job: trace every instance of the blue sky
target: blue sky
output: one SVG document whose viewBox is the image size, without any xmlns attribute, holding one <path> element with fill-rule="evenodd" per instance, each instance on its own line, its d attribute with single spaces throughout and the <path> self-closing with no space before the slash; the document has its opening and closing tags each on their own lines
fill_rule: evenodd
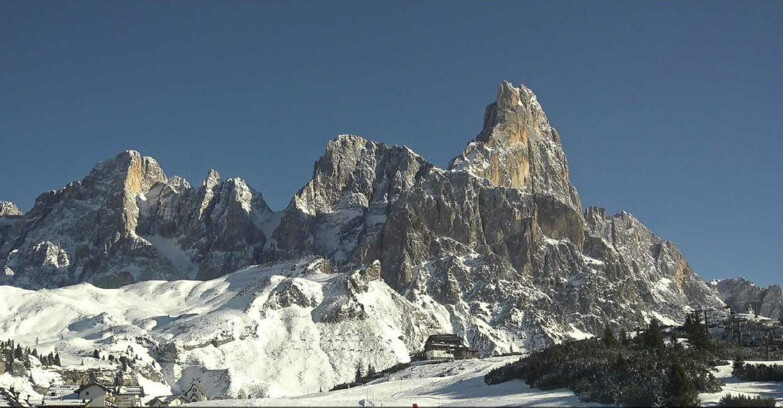
<svg viewBox="0 0 783 408">
<path fill-rule="evenodd" d="M 572 180 L 587 204 L 632 212 L 658 234 L 677 243 L 698 273 L 707 279 L 743 275 L 762 283 L 782 282 L 783 266 L 783 2 L 358 2 L 0 2 L 0 200 L 11 200 L 28 210 L 38 194 L 82 178 L 96 162 L 131 148 L 158 159 L 169 175 L 178 174 L 199 185 L 211 167 L 225 176 L 242 176 L 279 210 L 308 179 L 328 140 L 341 133 L 355 133 L 372 140 L 405 145 L 443 167 L 480 129 L 485 105 L 493 100 L 500 80 L 526 84 L 535 91 L 562 138 L 571 168 Z"/>
</svg>

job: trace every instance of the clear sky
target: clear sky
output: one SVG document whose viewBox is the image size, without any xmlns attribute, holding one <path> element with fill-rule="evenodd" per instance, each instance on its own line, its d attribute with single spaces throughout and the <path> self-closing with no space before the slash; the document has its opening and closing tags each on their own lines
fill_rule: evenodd
<svg viewBox="0 0 783 408">
<path fill-rule="evenodd" d="M 180 174 L 197 186 L 213 167 L 225 177 L 241 176 L 263 194 L 272 207 L 280 210 L 311 176 L 313 162 L 321 155 L 328 140 L 343 132 L 393 144 L 405 144 L 439 166 L 445 166 L 480 130 L 485 105 L 494 100 L 501 79 L 531 86 L 560 133 L 583 204 L 630 211 L 661 236 L 677 243 L 698 273 L 707 279 L 743 275 L 764 284 L 783 280 L 783 2 L 437 2 L 94 2 L 40 2 L 6 1 L 0 5 L 0 200 L 13 200 L 27 211 L 37 195 L 83 177 L 96 162 L 131 148 L 158 159 L 169 175 Z"/>
</svg>

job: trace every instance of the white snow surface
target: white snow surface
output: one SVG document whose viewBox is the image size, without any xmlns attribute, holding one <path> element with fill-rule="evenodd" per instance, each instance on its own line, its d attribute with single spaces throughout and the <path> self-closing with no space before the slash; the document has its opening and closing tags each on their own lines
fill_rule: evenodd
<svg viewBox="0 0 783 408">
<path fill-rule="evenodd" d="M 148 281 L 114 289 L 101 289 L 86 283 L 52 290 L 33 291 L 0 285 L 0 338 L 9 338 L 46 354 L 57 349 L 65 366 L 99 367 L 109 363 L 89 357 L 96 348 L 104 355 L 139 357 L 140 371 L 165 380 L 153 385 L 148 377 L 139 380 L 161 393 L 169 389 L 175 392 L 198 382 L 210 397 L 236 397 L 240 395 L 279 397 L 316 392 L 353 379 L 357 365 L 372 366 L 379 371 L 409 359 L 409 352 L 419 350 L 428 335 L 440 331 L 437 324 L 372 273 L 365 271 L 337 274 L 329 273 L 328 263 L 320 258 L 305 258 L 267 266 L 250 267 L 211 281 Z M 45 387 L 58 381 L 53 379 L 36 386 Z"/>
<path fill-rule="evenodd" d="M 598 406 L 594 404 L 581 402 L 571 391 L 561 389 L 546 391 L 531 388 L 522 382 L 517 380 L 491 386 L 484 383 L 484 376 L 489 370 L 518 360 L 518 356 L 510 357 L 495 357 L 484 359 L 461 360 L 435 364 L 415 365 L 372 382 L 366 385 L 338 391 L 315 393 L 293 398 L 275 398 L 207 401 L 189 405 L 196 406 L 360 406 L 360 401 L 365 401 L 367 406 L 411 406 L 415 403 L 420 407 L 443 406 Z"/>
<path fill-rule="evenodd" d="M 724 381 L 725 385 L 719 393 L 703 393 L 699 395 L 702 406 L 717 406 L 721 398 L 728 394 L 736 395 L 741 394 L 748 396 L 753 396 L 774 397 L 778 406 L 783 405 L 783 383 L 770 381 L 742 381 L 732 376 L 732 364 L 725 365 L 716 367 L 715 377 Z M 745 364 L 783 364 L 783 361 L 746 361 Z"/>
</svg>

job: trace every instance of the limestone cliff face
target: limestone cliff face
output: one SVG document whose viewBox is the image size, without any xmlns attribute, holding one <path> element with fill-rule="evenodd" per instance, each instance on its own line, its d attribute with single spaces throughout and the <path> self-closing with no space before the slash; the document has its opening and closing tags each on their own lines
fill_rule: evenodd
<svg viewBox="0 0 783 408">
<path fill-rule="evenodd" d="M 453 159 L 449 166 L 451 170 L 464 171 L 487 180 L 493 185 L 513 188 L 531 194 L 540 205 L 539 218 L 540 224 L 551 237 L 567 237 L 580 247 L 583 240 L 581 202 L 577 192 L 570 182 L 568 165 L 559 134 L 550 124 L 535 94 L 523 85 L 516 87 L 505 81 L 499 87 L 497 101 L 489 105 L 486 110 L 483 129 L 474 141 L 470 142 L 462 154 Z"/>
<path fill-rule="evenodd" d="M 6 273 L 1 279 L 23 287 L 53 287 L 88 281 L 107 286 L 116 286 L 155 276 L 173 277 L 172 271 L 156 261 L 135 234 L 139 212 L 135 197 L 146 192 L 153 184 L 167 180 L 165 174 L 155 160 L 133 151 L 126 151 L 113 158 L 100 163 L 80 182 L 72 183 L 62 189 L 42 194 L 36 200 L 34 207 L 19 220 L 8 233 L 0 251 Z"/>
<path fill-rule="evenodd" d="M 339 263 L 371 261 L 378 258 L 380 234 L 392 204 L 402 195 L 414 186 L 431 165 L 407 148 L 371 142 L 357 136 L 343 135 L 330 142 L 323 157 L 316 163 L 312 180 L 295 196 L 287 209 L 283 211 L 281 224 L 274 232 L 274 248 L 279 252 L 279 256 L 292 256 L 314 252 L 326 255 Z"/>
<path fill-rule="evenodd" d="M 266 204 L 261 194 L 251 188 L 241 178 L 222 179 L 217 171 L 211 169 L 200 188 L 193 188 L 182 178 L 154 185 L 146 195 L 141 205 L 141 220 L 137 233 L 153 245 L 160 254 L 174 265 L 182 276 L 190 278 L 208 279 L 223 275 L 241 267 L 259 263 L 269 235 L 279 219 Z"/>
<path fill-rule="evenodd" d="M 670 321 L 682 320 L 689 306 L 723 307 L 719 296 L 693 271 L 675 245 L 658 237 L 627 212 L 612 216 L 597 207 L 583 211 L 578 193 L 571 183 L 561 137 L 549 122 L 531 89 L 502 82 L 496 100 L 486 109 L 483 130 L 446 169 L 439 169 L 407 148 L 368 141 L 358 136 L 342 135 L 329 142 L 323 156 L 315 164 L 313 176 L 283 211 L 271 211 L 259 193 L 238 178 L 224 179 L 213 169 L 198 188 L 178 177 L 167 178 L 157 162 L 131 151 L 98 165 L 84 180 L 40 197 L 32 210 L 0 231 L 0 264 L 6 272 L 0 282 L 35 288 L 86 282 L 112 287 L 144 279 L 213 278 L 253 264 L 317 256 L 327 258 L 333 272 L 367 270 L 413 304 L 443 331 L 455 331 L 485 354 L 539 347 L 548 342 L 599 332 L 607 324 L 630 328 L 654 318 Z M 294 288 L 281 295 L 289 302 L 301 301 Z"/>
</svg>

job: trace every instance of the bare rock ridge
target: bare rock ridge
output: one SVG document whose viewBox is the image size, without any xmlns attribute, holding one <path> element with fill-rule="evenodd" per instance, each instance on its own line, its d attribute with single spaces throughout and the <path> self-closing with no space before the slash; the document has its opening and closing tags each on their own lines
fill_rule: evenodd
<svg viewBox="0 0 783 408">
<path fill-rule="evenodd" d="M 5 217 L 22 216 L 23 214 L 16 205 L 15 203 L 6 201 L 0 201 L 0 217 Z"/>
<path fill-rule="evenodd" d="M 84 180 L 40 196 L 32 210 L 0 231 L 0 264 L 6 272 L 0 282 L 27 288 L 56 287 L 86 282 L 109 288 L 149 279 L 212 279 L 250 265 L 317 256 L 328 259 L 333 271 L 348 272 L 373 266 L 373 273 L 445 331 L 456 331 L 485 355 L 599 331 L 605 322 L 630 328 L 651 319 L 682 320 L 690 306 L 722 307 L 720 297 L 691 268 L 674 244 L 658 237 L 627 212 L 612 216 L 594 206 L 583 211 L 578 193 L 572 185 L 562 142 L 530 88 L 501 83 L 496 101 L 486 108 L 483 130 L 446 169 L 439 169 L 406 147 L 392 146 L 345 134 L 329 142 L 323 156 L 315 164 L 312 178 L 282 211 L 271 211 L 259 193 L 238 178 L 224 179 L 213 169 L 198 188 L 179 177 L 168 178 L 155 160 L 130 151 L 97 165 Z"/>
<path fill-rule="evenodd" d="M 764 288 L 744 278 L 730 278 L 710 282 L 725 302 L 734 312 L 743 313 L 750 311 L 776 320 L 783 319 L 783 291 L 779 285 L 771 285 Z"/>
</svg>

